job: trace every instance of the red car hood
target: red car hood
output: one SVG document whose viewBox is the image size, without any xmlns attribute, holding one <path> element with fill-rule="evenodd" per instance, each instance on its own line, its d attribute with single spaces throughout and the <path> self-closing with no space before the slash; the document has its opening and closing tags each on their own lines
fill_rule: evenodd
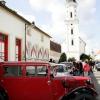
<svg viewBox="0 0 100 100">
<path fill-rule="evenodd" d="M 90 80 L 91 78 L 90 77 L 76 76 L 66 76 L 68 77 L 63 77 L 61 78 L 60 76 L 61 79 L 66 81 L 67 85 L 70 87 L 68 88 L 74 88 L 82 86 L 85 86 L 86 84 L 86 80 Z"/>
<path fill-rule="evenodd" d="M 74 80 L 87 80 L 92 79 L 90 77 L 86 77 L 80 76 L 71 76 L 76 79 Z"/>
<path fill-rule="evenodd" d="M 92 79 L 90 77 L 78 76 L 63 76 L 62 79 L 71 80 L 87 80 Z M 59 78 L 61 78 L 60 76 Z"/>
</svg>

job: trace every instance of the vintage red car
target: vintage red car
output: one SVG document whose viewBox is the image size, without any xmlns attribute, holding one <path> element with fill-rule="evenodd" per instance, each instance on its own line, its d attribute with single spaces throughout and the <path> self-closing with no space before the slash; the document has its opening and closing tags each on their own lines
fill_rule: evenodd
<svg viewBox="0 0 100 100">
<path fill-rule="evenodd" d="M 79 76 L 75 76 L 57 77 L 53 77 L 53 74 L 51 74 L 50 65 L 49 63 L 41 62 L 1 62 L 0 65 L 0 100 L 95 100 L 95 98 L 97 94 L 92 83 L 90 78 L 86 77 Z"/>
</svg>

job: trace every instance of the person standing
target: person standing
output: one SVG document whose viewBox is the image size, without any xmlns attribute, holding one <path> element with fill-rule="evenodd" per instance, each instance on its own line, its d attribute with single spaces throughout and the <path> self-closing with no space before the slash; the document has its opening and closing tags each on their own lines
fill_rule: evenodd
<svg viewBox="0 0 100 100">
<path fill-rule="evenodd" d="M 79 64 L 77 62 L 73 62 L 72 73 L 73 71 L 73 76 L 79 76 Z"/>
<path fill-rule="evenodd" d="M 81 61 L 79 63 L 79 71 L 80 75 L 83 75 L 83 65 Z"/>
<path fill-rule="evenodd" d="M 89 75 L 90 67 L 87 61 L 85 61 L 85 63 L 83 67 L 84 72 L 84 76 L 88 76 Z"/>
</svg>

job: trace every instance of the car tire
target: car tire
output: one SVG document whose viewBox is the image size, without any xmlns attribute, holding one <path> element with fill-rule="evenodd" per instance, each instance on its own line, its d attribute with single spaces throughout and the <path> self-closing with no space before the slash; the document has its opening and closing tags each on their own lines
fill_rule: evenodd
<svg viewBox="0 0 100 100">
<path fill-rule="evenodd" d="M 5 100 L 2 94 L 0 92 L 0 100 Z"/>
<path fill-rule="evenodd" d="M 82 93 L 84 94 L 80 94 L 77 96 L 76 97 L 74 100 L 97 100 L 90 94 L 86 94 Z"/>
</svg>

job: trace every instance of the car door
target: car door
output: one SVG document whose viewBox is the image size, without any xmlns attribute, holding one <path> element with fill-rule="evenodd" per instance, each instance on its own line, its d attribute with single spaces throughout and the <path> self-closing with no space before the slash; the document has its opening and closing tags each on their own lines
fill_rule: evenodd
<svg viewBox="0 0 100 100">
<path fill-rule="evenodd" d="M 24 87 L 26 87 L 26 91 L 30 91 L 28 92 L 27 92 L 26 96 L 27 100 L 53 100 L 52 89 L 51 84 L 52 84 L 49 78 L 47 71 L 47 66 L 43 66 L 39 65 L 40 66 L 26 66 L 26 77 L 24 78 L 24 82 L 26 86 Z"/>
<path fill-rule="evenodd" d="M 4 73 L 2 77 L 1 78 L 1 82 L 0 82 L 3 88 L 4 88 L 8 95 L 9 99 L 10 100 L 25 100 L 27 99 L 23 99 L 25 90 L 26 90 L 24 85 L 24 81 L 23 78 L 24 80 L 23 76 L 24 78 L 23 73 L 23 67 L 19 65 L 6 65 L 2 66 L 2 67 L 4 71 Z"/>
</svg>

